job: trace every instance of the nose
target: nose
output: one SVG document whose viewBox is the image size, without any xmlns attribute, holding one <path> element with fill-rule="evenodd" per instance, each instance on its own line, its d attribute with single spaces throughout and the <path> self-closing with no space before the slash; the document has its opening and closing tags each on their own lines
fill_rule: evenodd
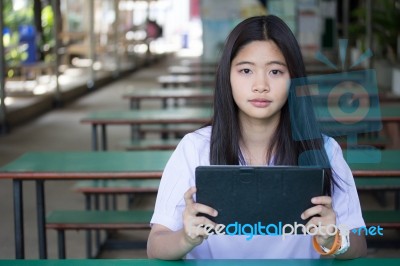
<svg viewBox="0 0 400 266">
<path fill-rule="evenodd" d="M 253 88 L 253 92 L 257 92 L 261 93 L 265 92 L 269 92 L 270 90 L 269 84 L 267 76 L 263 73 L 257 73 L 257 74 L 254 81 Z"/>
</svg>

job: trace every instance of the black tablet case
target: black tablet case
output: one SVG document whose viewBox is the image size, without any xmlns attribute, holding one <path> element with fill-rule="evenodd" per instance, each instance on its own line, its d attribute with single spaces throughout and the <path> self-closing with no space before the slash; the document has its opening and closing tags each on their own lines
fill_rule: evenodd
<svg viewBox="0 0 400 266">
<path fill-rule="evenodd" d="M 219 212 L 218 217 L 207 217 L 219 224 L 227 225 L 236 222 L 240 224 L 256 224 L 260 221 L 263 225 L 283 223 L 281 225 L 298 223 L 304 224 L 307 222 L 300 218 L 301 213 L 314 205 L 310 202 L 312 197 L 322 195 L 323 191 L 324 170 L 320 168 L 298 167 L 280 167 L 224 166 L 200 166 L 196 168 L 196 184 L 197 190 L 196 197 L 196 201 L 214 208 Z"/>
</svg>

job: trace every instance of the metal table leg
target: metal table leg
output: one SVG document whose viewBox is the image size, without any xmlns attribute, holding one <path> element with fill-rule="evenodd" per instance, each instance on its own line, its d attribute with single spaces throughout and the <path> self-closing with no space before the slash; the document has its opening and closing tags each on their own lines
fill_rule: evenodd
<svg viewBox="0 0 400 266">
<path fill-rule="evenodd" d="M 24 243 L 23 212 L 23 191 L 22 180 L 18 180 L 14 179 L 13 181 L 14 199 L 14 216 L 15 238 L 15 254 L 16 259 L 24 259 L 25 257 L 24 247 Z"/>
<path fill-rule="evenodd" d="M 92 237 L 91 230 L 87 230 L 86 233 L 86 256 L 88 259 L 92 258 Z M 87 210 L 91 210 L 91 195 L 87 193 L 85 195 L 85 209 Z"/>
<path fill-rule="evenodd" d="M 107 137 L 106 126 L 107 125 L 103 124 L 101 126 L 101 136 L 102 146 L 102 150 L 105 151 L 107 150 Z"/>
<path fill-rule="evenodd" d="M 39 258 L 42 259 L 47 259 L 47 241 L 46 237 L 45 220 L 45 198 L 44 181 L 42 180 L 36 180 L 36 186 L 37 208 L 37 218 L 38 228 L 39 250 Z"/>
<path fill-rule="evenodd" d="M 92 150 L 97 151 L 98 149 L 98 147 L 97 126 L 98 125 L 94 124 L 92 126 Z"/>
</svg>

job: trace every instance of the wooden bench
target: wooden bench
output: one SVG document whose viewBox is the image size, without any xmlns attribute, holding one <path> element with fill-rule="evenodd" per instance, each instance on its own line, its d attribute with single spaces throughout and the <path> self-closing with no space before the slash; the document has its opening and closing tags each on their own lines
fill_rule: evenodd
<svg viewBox="0 0 400 266">
<path fill-rule="evenodd" d="M 142 139 L 146 137 L 146 134 L 152 133 L 155 134 L 159 134 L 163 137 L 161 138 L 167 139 L 171 133 L 175 138 L 180 138 L 184 136 L 186 134 L 194 131 L 200 128 L 202 124 L 150 124 L 148 125 L 141 125 L 138 130 L 140 135 Z"/>
<path fill-rule="evenodd" d="M 179 143 L 181 139 L 173 138 L 175 139 L 154 139 L 134 140 L 126 141 L 121 143 L 122 146 L 127 150 L 174 150 Z"/>
<path fill-rule="evenodd" d="M 372 146 L 381 149 L 385 149 L 388 144 L 390 144 L 390 141 L 385 137 L 381 136 L 378 136 L 374 137 L 359 137 L 357 140 L 357 144 L 355 145 L 365 145 Z M 336 139 L 343 150 L 344 149 L 349 148 L 347 143 L 347 139 L 346 138 L 338 137 L 334 139 Z"/>
<path fill-rule="evenodd" d="M 101 209 L 100 203 L 100 199 L 104 200 L 103 206 L 103 210 L 110 210 L 117 211 L 117 195 L 122 194 L 127 195 L 127 206 L 131 206 L 135 198 L 135 193 L 156 193 L 158 189 L 160 181 L 159 179 L 144 179 L 122 180 L 114 180 L 116 179 L 109 180 L 106 179 L 102 180 L 85 180 L 79 181 L 74 184 L 73 189 L 76 192 L 82 193 L 85 198 L 86 211 L 95 210 L 97 211 Z M 91 257 L 92 251 L 91 252 L 92 242 L 91 232 L 87 231 L 87 251 L 88 257 Z M 95 242 L 99 250 L 101 244 L 101 232 L 96 229 L 95 236 Z M 111 197 L 111 203 L 110 200 L 110 195 Z"/>
<path fill-rule="evenodd" d="M 400 229 L 400 210 L 369 210 L 367 211 L 363 211 L 363 217 L 367 227 L 366 229 L 362 229 L 366 236 L 368 247 L 391 248 L 391 249 L 400 247 L 400 241 L 398 237 L 392 237 L 390 232 L 386 231 L 387 229 L 392 230 L 396 230 L 396 234 Z M 384 234 L 379 236 L 377 228 L 374 232 L 374 229 L 368 230 L 371 226 L 378 226 L 384 230 L 380 232 Z"/>
<path fill-rule="evenodd" d="M 367 227 L 372 226 L 381 226 L 382 228 L 391 229 L 400 229 L 400 211 L 398 210 L 369 210 L 367 211 L 363 211 L 363 217 Z"/>
<path fill-rule="evenodd" d="M 150 229 L 150 221 L 154 210 L 142 210 L 120 211 L 87 211 L 83 210 L 79 211 L 73 210 L 58 210 L 50 212 L 46 219 L 46 228 L 57 230 L 58 238 L 58 254 L 60 259 L 65 259 L 66 255 L 65 240 L 65 230 L 85 230 L 108 229 L 116 229 L 123 230 L 121 229 L 139 230 Z"/>
<path fill-rule="evenodd" d="M 400 177 L 394 176 L 392 177 L 363 177 L 365 178 L 359 177 L 355 178 L 355 183 L 358 191 L 367 191 L 373 194 L 381 206 L 387 206 L 386 192 L 391 191 L 396 191 L 395 198 L 395 209 L 400 209 L 400 200 L 398 194 L 400 190 Z"/>
<path fill-rule="evenodd" d="M 162 75 L 157 78 L 158 83 L 164 88 L 171 87 L 191 87 L 195 86 L 200 87 L 209 87 L 214 86 L 215 81 L 215 77 L 211 75 L 205 75 L 207 76 L 199 75 Z"/>
<path fill-rule="evenodd" d="M 148 193 L 157 192 L 159 186 L 160 180 L 158 179 L 144 179 L 142 180 L 138 179 L 136 180 L 91 180 L 79 181 L 74 184 L 73 190 L 77 192 L 84 193 L 98 193 L 103 194 L 107 193 L 112 194 L 135 193 Z"/>
<path fill-rule="evenodd" d="M 354 179 L 356 184 L 357 190 L 380 190 L 389 191 L 400 190 L 400 177 L 394 177 L 386 178 L 382 177 L 372 178 L 363 178 L 359 177 Z"/>
<path fill-rule="evenodd" d="M 116 195 L 121 194 L 127 194 L 127 206 L 130 206 L 133 201 L 135 193 L 157 193 L 160 181 L 159 179 L 136 179 L 134 180 L 87 180 L 77 181 L 74 185 L 72 189 L 76 192 L 84 194 L 86 205 L 86 210 L 100 210 L 100 201 L 99 203 L 100 196 L 104 196 L 104 207 L 103 209 L 107 210 L 111 209 L 113 210 L 117 210 L 117 200 Z M 108 195 L 112 195 L 111 207 L 110 204 Z"/>
</svg>

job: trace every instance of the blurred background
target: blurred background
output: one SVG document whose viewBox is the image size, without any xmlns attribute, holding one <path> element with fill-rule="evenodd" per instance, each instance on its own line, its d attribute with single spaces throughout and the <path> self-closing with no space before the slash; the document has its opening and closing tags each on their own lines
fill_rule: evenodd
<svg viewBox="0 0 400 266">
<path fill-rule="evenodd" d="M 359 70 L 373 70 L 376 79 L 372 84 L 362 76 L 357 80 L 373 86 L 373 97 L 380 96 L 374 107 L 386 106 L 388 121 L 367 134 L 361 134 L 359 141 L 395 155 L 389 159 L 394 166 L 399 161 L 400 137 L 399 115 L 400 103 L 400 0 L 154 0 L 0 0 L 0 125 L 0 168 L 29 151 L 90 151 L 92 131 L 88 125 L 81 125 L 82 118 L 94 111 L 141 109 L 132 112 L 155 110 L 166 113 L 165 107 L 181 107 L 210 106 L 215 69 L 226 37 L 233 27 L 245 18 L 258 15 L 271 14 L 279 16 L 289 25 L 299 42 L 306 65 L 307 73 L 320 83 L 324 82 L 324 75 Z M 142 125 L 141 130 L 146 131 L 147 137 L 132 143 L 131 127 L 109 127 L 108 132 L 108 149 L 112 151 L 132 149 L 153 149 L 173 149 L 183 134 L 198 128 L 198 125 L 171 125 Z M 400 204 L 400 179 L 396 177 L 389 181 L 357 177 L 356 182 L 363 210 L 385 210 L 396 219 Z M 0 259 L 14 258 L 13 182 L 3 178 L 0 182 Z M 48 181 L 46 193 L 46 210 L 69 209 L 84 210 L 85 200 L 81 193 L 77 193 L 75 181 Z M 33 182 L 24 182 L 26 258 L 38 258 L 35 189 Z M 141 232 L 114 232 L 115 240 L 139 239 L 143 244 L 137 249 L 129 247 L 119 253 L 113 249 L 99 251 L 98 258 L 145 258 L 148 229 Z M 397 229 L 385 231 L 385 238 L 369 247 L 369 257 L 399 257 L 399 222 L 397 218 Z M 84 231 L 69 231 L 67 235 L 67 258 L 86 258 Z M 119 202 L 119 209 L 153 209 L 155 194 L 147 195 L 143 194 Z M 57 258 L 57 236 L 54 230 L 48 233 L 49 258 Z M 142 101 L 137 107 L 130 105 L 128 99 L 141 93 Z M 178 138 L 165 141 L 159 136 L 167 131 Z M 164 97 L 162 103 L 148 98 Z M 127 188 L 127 183 L 111 189 Z M 162 87 L 173 86 L 167 92 Z M 341 145 L 347 141 L 337 138 Z M 168 97 L 180 98 L 176 102 Z"/>
<path fill-rule="evenodd" d="M 247 17 L 263 14 L 274 14 L 279 16 L 291 27 L 301 46 L 306 62 L 312 61 L 319 50 L 336 65 L 341 65 L 338 59 L 338 39 L 348 39 L 346 62 L 344 66 L 348 67 L 355 63 L 366 50 L 371 49 L 373 57 L 366 59 L 360 66 L 376 69 L 379 89 L 385 91 L 393 91 L 399 94 L 400 1 L 396 0 L 373 1 L 369 0 L 288 0 L 284 1 L 272 0 L 156 0 L 139 1 L 133 0 L 2 0 L 1 7 L 0 31 L 4 34 L 0 46 L 1 63 L 0 68 L 0 125 L 2 131 L 35 116 L 34 112 L 24 116 L 18 116 L 15 111 L 38 98 L 47 101 L 47 105 L 44 109 L 59 105 L 70 100 L 86 91 L 94 88 L 109 77 L 116 78 L 126 72 L 145 65 L 164 54 L 178 53 L 188 56 L 199 56 L 206 61 L 216 61 L 227 34 L 238 22 Z M 80 86 L 80 90 L 74 92 L 70 90 Z"/>
</svg>

